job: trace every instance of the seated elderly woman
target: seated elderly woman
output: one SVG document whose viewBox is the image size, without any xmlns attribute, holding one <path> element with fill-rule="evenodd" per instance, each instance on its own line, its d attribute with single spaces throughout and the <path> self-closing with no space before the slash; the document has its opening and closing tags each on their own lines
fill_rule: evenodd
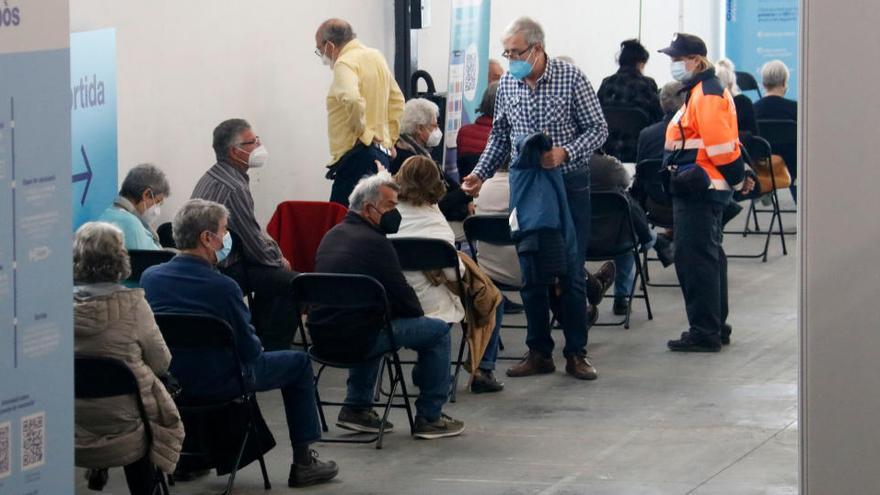
<svg viewBox="0 0 880 495">
<path fill-rule="evenodd" d="M 166 473 L 172 473 L 178 460 L 184 435 L 183 425 L 175 404 L 158 377 L 168 372 L 171 356 L 155 322 L 142 290 L 123 287 L 119 282 L 128 276 L 130 270 L 128 257 L 123 245 L 123 234 L 116 226 L 102 222 L 88 222 L 76 231 L 74 247 L 74 346 L 76 354 L 112 358 L 125 362 L 136 377 L 144 409 L 149 420 L 149 434 L 143 423 L 135 397 L 125 396 L 97 399 L 77 399 L 75 407 L 75 427 L 76 465 L 96 470 L 123 466 L 131 494 L 152 494 L 156 467 Z"/>
<path fill-rule="evenodd" d="M 737 121 L 738 129 L 740 134 L 746 134 L 757 135 L 758 133 L 754 107 L 750 98 L 742 93 L 736 81 L 735 65 L 731 60 L 724 58 L 716 62 L 716 75 L 723 85 L 730 93 L 733 99 L 737 116 Z"/>
<path fill-rule="evenodd" d="M 123 233 L 126 250 L 162 250 L 155 227 L 160 214 L 160 206 L 170 193 L 169 185 L 164 173 L 153 164 L 140 164 L 130 170 L 123 181 L 118 195 L 111 206 L 104 211 L 98 220 L 116 225 Z"/>
<path fill-rule="evenodd" d="M 429 157 L 413 156 L 405 161 L 395 176 L 395 180 L 400 187 L 398 208 L 401 218 L 399 230 L 388 238 L 413 237 L 439 239 L 453 245 L 455 237 L 451 228 L 438 207 L 438 202 L 447 191 L 435 163 Z M 407 281 L 413 288 L 426 316 L 443 320 L 451 325 L 462 320 L 466 315 L 459 296 L 451 291 L 446 284 L 438 284 L 422 272 L 404 272 Z M 496 392 L 503 389 L 503 384 L 495 379 L 494 372 L 499 343 L 499 332 L 503 315 L 503 304 L 499 304 L 495 312 L 495 325 L 485 352 L 471 383 L 471 391 L 475 393 Z M 455 280 L 454 270 L 446 270 L 444 274 L 446 280 Z M 465 265 L 460 261 L 460 270 L 464 275 Z"/>
<path fill-rule="evenodd" d="M 440 145 L 443 135 L 438 125 L 439 108 L 436 104 L 426 99 L 416 98 L 406 102 L 401 123 L 401 133 L 398 141 L 395 146 L 397 154 L 389 169 L 390 174 L 396 174 L 403 163 L 410 157 L 416 155 L 430 157 L 430 149 Z M 435 163 L 446 191 L 438 203 L 440 210 L 448 221 L 461 221 L 473 213 L 473 199 L 462 191 L 458 182 L 443 171 L 442 167 Z"/>
</svg>

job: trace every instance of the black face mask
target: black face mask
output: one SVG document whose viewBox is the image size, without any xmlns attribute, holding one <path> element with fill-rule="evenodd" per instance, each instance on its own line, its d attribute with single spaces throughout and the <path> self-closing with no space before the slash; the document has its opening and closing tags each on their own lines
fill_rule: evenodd
<svg viewBox="0 0 880 495">
<path fill-rule="evenodd" d="M 401 215 L 398 210 L 395 208 L 381 214 L 378 226 L 379 229 L 386 234 L 394 234 L 398 232 L 402 219 Z M 377 211 L 379 210 L 374 207 Z"/>
</svg>

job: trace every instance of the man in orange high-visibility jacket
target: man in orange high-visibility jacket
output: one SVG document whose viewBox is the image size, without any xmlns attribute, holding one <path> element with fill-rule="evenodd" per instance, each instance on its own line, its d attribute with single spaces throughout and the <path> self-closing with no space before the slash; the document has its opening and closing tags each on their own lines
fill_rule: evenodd
<svg viewBox="0 0 880 495">
<path fill-rule="evenodd" d="M 673 179 L 673 205 L 675 229 L 675 266 L 685 300 L 689 329 L 678 339 L 668 341 L 669 350 L 683 352 L 717 352 L 730 341 L 731 326 L 727 324 L 728 309 L 727 292 L 727 261 L 722 245 L 722 211 L 731 200 L 734 190 L 750 191 L 754 183 L 746 177 L 745 166 L 741 155 L 735 109 L 732 97 L 715 76 L 714 70 L 706 57 L 706 46 L 700 38 L 685 34 L 676 34 L 670 46 L 659 51 L 672 57 L 671 76 L 683 83 L 687 93 L 684 106 L 675 114 L 666 131 L 666 164 L 680 166 L 695 164 L 697 168 L 684 175 L 693 179 L 683 183 Z"/>
</svg>

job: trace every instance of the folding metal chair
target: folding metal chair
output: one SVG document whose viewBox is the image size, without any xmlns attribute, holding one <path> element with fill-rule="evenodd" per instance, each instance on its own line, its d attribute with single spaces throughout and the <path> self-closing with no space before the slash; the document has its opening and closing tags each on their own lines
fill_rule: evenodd
<svg viewBox="0 0 880 495">
<path fill-rule="evenodd" d="M 412 238 L 395 238 L 391 240 L 397 254 L 403 271 L 425 271 L 449 269 L 454 270 L 456 277 L 455 283 L 458 288 L 466 314 L 469 310 L 469 299 L 465 296 L 463 278 L 460 270 L 458 253 L 454 247 L 446 242 L 438 239 Z M 454 367 L 454 371 L 450 394 L 450 401 L 455 403 L 457 396 L 457 387 L 459 374 L 462 366 L 468 328 L 467 322 L 463 319 L 460 323 L 462 334 L 461 342 L 456 360 L 451 363 Z M 413 362 L 405 362 L 402 364 L 416 364 Z"/>
<path fill-rule="evenodd" d="M 327 344 L 327 338 L 339 330 L 308 324 L 312 337 L 312 344 L 307 351 L 312 361 L 320 365 L 315 377 L 316 400 L 323 431 L 329 432 L 323 406 L 347 406 L 344 402 L 325 401 L 320 398 L 319 382 L 324 370 L 328 367 L 349 370 L 354 368 L 373 364 L 378 357 L 390 375 L 390 391 L 385 402 L 376 401 L 358 406 L 385 408 L 379 432 L 366 438 L 322 438 L 321 442 L 363 444 L 376 442 L 376 448 L 381 449 L 388 416 L 391 408 L 402 408 L 406 410 L 411 432 L 414 424 L 412 411 L 397 347 L 394 341 L 390 318 L 390 308 L 384 288 L 378 281 L 371 277 L 363 275 L 315 273 L 306 273 L 296 278 L 293 283 L 297 303 L 313 308 L 317 306 L 337 310 L 356 310 L 377 318 L 379 325 L 373 330 L 376 336 L 384 333 L 390 341 L 390 350 L 381 356 L 369 355 L 371 349 L 346 349 L 343 353 Z M 394 398 L 401 398 L 402 402 L 395 403 Z M 401 392 L 398 396 L 396 390 L 399 385 Z M 380 379 L 383 372 L 380 367 Z M 321 333 L 316 339 L 316 332 Z"/>
<path fill-rule="evenodd" d="M 129 395 L 135 398 L 140 416 L 147 439 L 145 443 L 149 446 L 152 442 L 152 435 L 149 419 L 145 410 L 137 381 L 132 371 L 123 361 L 107 357 L 76 354 L 74 358 L 75 399 L 98 399 Z M 151 494 L 168 495 L 169 491 L 165 476 L 159 469 L 155 467 L 155 475 L 151 485 Z"/>
<path fill-rule="evenodd" d="M 245 371 L 237 357 L 238 353 L 233 330 L 226 321 L 212 316 L 200 314 L 187 314 L 155 313 L 155 320 L 172 355 L 172 360 L 193 359 L 194 354 L 210 354 L 212 359 L 226 358 L 228 367 L 235 374 L 239 392 L 233 397 L 226 400 L 210 400 L 201 398 L 185 384 L 185 377 L 177 376 L 184 385 L 181 396 L 175 399 L 183 420 L 188 436 L 201 431 L 200 424 L 203 419 L 229 408 L 241 406 L 247 410 L 247 423 L 230 472 L 224 494 L 230 494 L 249 439 L 252 435 L 259 452 L 258 458 L 265 490 L 271 489 L 263 454 L 259 433 L 256 426 L 258 406 L 256 400 L 255 392 L 248 390 L 244 381 Z M 215 459 L 216 454 L 202 448 L 190 451 L 185 446 L 180 458 Z"/>
<path fill-rule="evenodd" d="M 671 198 L 661 178 L 660 174 L 663 169 L 663 163 L 661 159 L 647 159 L 637 163 L 634 184 L 638 184 L 642 190 L 633 192 L 646 214 L 649 224 L 659 228 L 674 229 L 674 223 Z M 657 283 L 651 282 L 649 270 L 649 262 L 659 262 L 659 258 L 651 257 L 646 250 L 642 255 L 642 266 L 645 285 L 653 287 L 680 287 L 679 283 Z"/>
<path fill-rule="evenodd" d="M 647 288 L 644 281 L 639 252 L 639 243 L 632 219 L 629 199 L 625 194 L 614 191 L 591 192 L 591 234 L 586 256 L 586 261 L 606 261 L 631 253 L 636 271 L 632 287 L 628 296 L 628 307 L 624 318 L 617 322 L 598 322 L 596 326 L 623 326 L 629 330 L 632 298 L 644 299 L 649 320 L 653 319 Z M 634 294 L 637 283 L 640 287 L 642 294 Z"/>
<path fill-rule="evenodd" d="M 796 191 L 794 182 L 797 177 L 797 122 L 792 120 L 762 119 L 757 121 L 759 135 L 769 143 L 774 154 L 780 155 L 784 159 L 792 178 L 793 184 L 789 189 L 793 197 L 796 201 Z M 780 209 L 781 213 L 789 214 L 798 212 L 796 209 Z M 794 231 L 785 231 L 785 235 L 796 235 L 796 230 Z M 756 223 L 755 230 L 760 230 Z M 765 209 L 760 211 L 770 211 Z"/>
<path fill-rule="evenodd" d="M 762 97 L 761 91 L 756 79 L 751 73 L 739 71 L 735 71 L 736 83 L 742 92 L 749 91 L 753 90 L 757 92 L 758 98 Z"/>
<path fill-rule="evenodd" d="M 130 261 L 131 273 L 125 281 L 130 284 L 134 285 L 138 285 L 142 274 L 148 268 L 152 266 L 164 263 L 171 260 L 176 254 L 175 252 L 163 250 L 128 250 L 128 255 Z"/>
</svg>

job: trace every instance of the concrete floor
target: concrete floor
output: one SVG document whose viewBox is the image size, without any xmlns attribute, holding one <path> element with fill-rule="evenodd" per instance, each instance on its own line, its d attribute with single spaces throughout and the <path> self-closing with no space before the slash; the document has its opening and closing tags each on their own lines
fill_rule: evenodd
<svg viewBox="0 0 880 495">
<path fill-rule="evenodd" d="M 591 329 L 590 352 L 601 377 L 595 382 L 579 382 L 563 374 L 564 360 L 558 355 L 555 375 L 514 379 L 505 377 L 506 389 L 500 394 L 476 396 L 462 389 L 457 403 L 448 405 L 445 412 L 466 422 L 467 430 L 462 437 L 432 441 L 415 441 L 405 431 L 406 418 L 402 411 L 391 412 L 398 430 L 386 437 L 385 448 L 377 451 L 371 446 L 316 445 L 323 458 L 338 461 L 341 475 L 332 483 L 299 491 L 317 494 L 720 494 L 797 494 L 797 392 L 796 271 L 795 238 L 789 235 L 789 256 L 782 256 L 778 237 L 772 240 L 769 260 L 731 260 L 729 270 L 733 344 L 716 355 L 675 354 L 666 350 L 665 342 L 686 328 L 681 294 L 678 288 L 649 288 L 655 320 L 647 321 L 643 303 L 635 301 L 632 328 L 608 327 Z M 261 407 L 279 443 L 267 459 L 274 492 L 295 491 L 286 487 L 290 454 L 279 392 L 260 395 Z M 173 493 L 199 494 L 218 493 L 226 479 L 211 475 L 198 481 L 175 486 Z M 235 484 L 237 494 L 262 494 L 263 490 L 256 463 L 241 470 Z M 758 251 L 764 240 L 727 235 L 724 242 L 728 253 Z M 344 374 L 330 371 L 320 385 L 325 398 L 342 395 Z M 508 355 L 518 355 L 525 351 L 523 330 L 510 329 L 503 333 Z M 105 493 L 126 493 L 121 470 L 113 470 Z M 674 270 L 652 265 L 655 282 L 675 282 Z M 600 320 L 609 318 L 610 301 L 602 304 Z M 785 215 L 787 228 L 794 228 L 794 216 Z M 77 494 L 90 493 L 78 479 Z M 500 377 L 511 363 L 500 362 Z M 561 331 L 553 334 L 561 342 Z"/>
</svg>

